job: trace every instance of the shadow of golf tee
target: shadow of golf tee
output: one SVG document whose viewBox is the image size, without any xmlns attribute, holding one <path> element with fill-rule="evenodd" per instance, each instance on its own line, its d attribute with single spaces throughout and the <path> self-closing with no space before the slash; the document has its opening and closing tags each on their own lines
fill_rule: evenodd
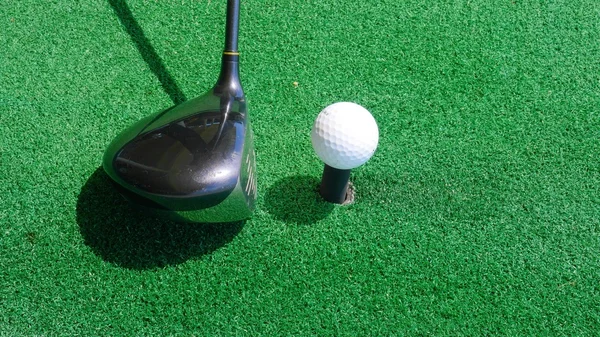
<svg viewBox="0 0 600 337">
<path fill-rule="evenodd" d="M 82 189 L 77 202 L 77 219 L 84 242 L 96 254 L 106 261 L 125 268 L 143 270 L 175 265 L 209 254 L 230 242 L 242 229 L 245 222 L 211 224 L 179 223 L 157 219 L 136 210 L 115 191 L 108 176 L 100 166 L 90 177 Z"/>
<path fill-rule="evenodd" d="M 265 206 L 267 211 L 277 219 L 288 224 L 303 225 L 312 225 L 325 218 L 329 215 L 334 208 L 334 204 L 329 203 L 323 200 L 318 191 L 320 182 L 316 177 L 297 175 L 299 176 L 289 176 L 278 181 L 266 191 L 265 198 Z"/>
</svg>

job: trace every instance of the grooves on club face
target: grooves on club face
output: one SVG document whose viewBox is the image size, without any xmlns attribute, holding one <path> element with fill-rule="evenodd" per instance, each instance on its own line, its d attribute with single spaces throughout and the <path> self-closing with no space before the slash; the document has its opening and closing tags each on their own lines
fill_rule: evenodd
<svg viewBox="0 0 600 337">
<path fill-rule="evenodd" d="M 239 0 L 229 0 L 227 10 L 226 48 L 222 58 L 221 73 L 215 86 L 205 94 L 141 120 L 120 134 L 110 145 L 105 153 L 103 167 L 123 196 L 138 206 L 173 220 L 191 222 L 229 222 L 245 219 L 251 215 L 256 197 L 256 180 L 255 157 L 252 135 L 244 93 L 239 78 L 239 58 L 237 50 L 237 28 Z"/>
</svg>

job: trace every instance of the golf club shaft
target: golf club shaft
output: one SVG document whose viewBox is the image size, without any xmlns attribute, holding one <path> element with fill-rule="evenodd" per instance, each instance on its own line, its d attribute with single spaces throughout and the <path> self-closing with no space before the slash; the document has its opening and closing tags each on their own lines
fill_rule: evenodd
<svg viewBox="0 0 600 337">
<path fill-rule="evenodd" d="M 239 20 L 240 0 L 228 0 L 227 5 L 226 30 L 225 48 L 225 52 L 237 53 L 238 49 L 238 34 Z"/>
<path fill-rule="evenodd" d="M 243 91 L 239 77 L 239 63 L 238 42 L 239 13 L 240 9 L 240 0 L 228 0 L 227 5 L 225 48 L 223 52 L 222 59 L 221 72 L 215 88 L 215 92 L 222 97 L 223 100 L 228 100 L 236 98 L 238 99 L 244 96 Z M 227 103 L 223 101 L 222 104 Z"/>
</svg>

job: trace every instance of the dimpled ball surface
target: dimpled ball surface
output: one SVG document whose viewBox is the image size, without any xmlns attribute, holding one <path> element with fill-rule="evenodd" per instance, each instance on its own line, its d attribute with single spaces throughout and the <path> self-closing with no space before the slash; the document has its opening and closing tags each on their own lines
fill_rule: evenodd
<svg viewBox="0 0 600 337">
<path fill-rule="evenodd" d="M 347 102 L 340 102 L 328 106 L 320 112 L 316 119 L 311 132 L 311 139 L 313 147 L 320 159 L 333 168 L 342 169 L 351 169 L 360 166 L 370 159 L 377 148 L 379 137 L 379 131 L 375 120 L 368 110 L 358 104 Z"/>
</svg>

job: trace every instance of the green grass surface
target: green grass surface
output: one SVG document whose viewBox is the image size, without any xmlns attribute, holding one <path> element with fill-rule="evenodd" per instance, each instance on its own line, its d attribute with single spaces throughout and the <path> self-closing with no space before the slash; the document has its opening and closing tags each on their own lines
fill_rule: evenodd
<svg viewBox="0 0 600 337">
<path fill-rule="evenodd" d="M 154 220 L 132 211 L 111 188 L 100 166 L 104 149 L 117 133 L 138 119 L 208 90 L 216 80 L 223 40 L 225 1 L 66 1 L 3 1 L 0 10 L 0 335 L 296 335 L 448 335 L 597 335 L 600 328 L 600 2 L 593 0 L 560 1 L 487 0 L 455 1 L 394 0 L 242 1 L 241 21 L 242 79 L 250 105 L 258 159 L 258 210 L 248 222 L 226 226 L 176 224 Z M 315 191 L 323 167 L 311 149 L 309 131 L 319 110 L 336 101 L 354 101 L 370 109 L 380 125 L 380 147 L 372 160 L 352 173 L 358 201 L 347 208 L 322 203 Z"/>
</svg>

